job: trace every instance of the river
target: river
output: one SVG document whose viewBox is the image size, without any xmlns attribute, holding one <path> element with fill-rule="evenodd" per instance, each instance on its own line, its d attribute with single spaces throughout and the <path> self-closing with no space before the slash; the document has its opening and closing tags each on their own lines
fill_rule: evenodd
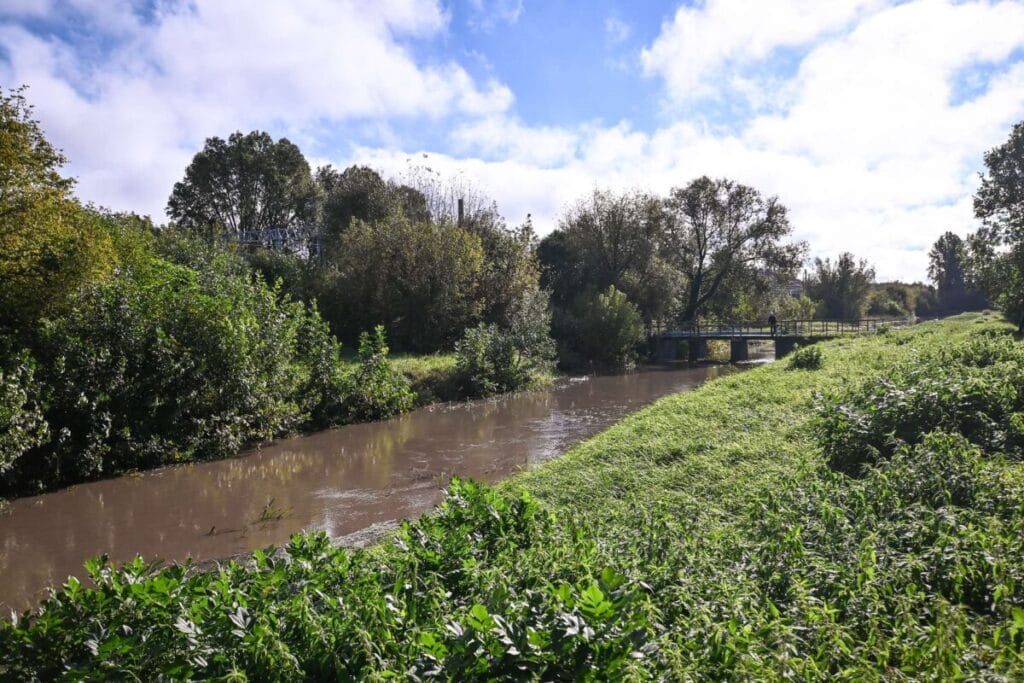
<svg viewBox="0 0 1024 683">
<path fill-rule="evenodd" d="M 136 475 L 78 485 L 52 493 L 13 500 L 0 519 L 0 605 L 21 610 L 36 604 L 50 586 L 62 584 L 69 575 L 84 576 L 83 559 L 104 553 L 117 563 L 137 556 L 168 561 L 219 559 L 266 546 L 286 543 L 290 535 L 301 530 L 324 530 L 334 539 L 356 545 L 376 537 L 402 519 L 415 517 L 434 507 L 451 475 L 493 482 L 546 461 L 662 396 L 692 389 L 709 379 L 735 370 L 729 366 L 706 366 L 679 370 L 652 370 L 620 375 L 562 379 L 550 390 L 518 393 L 489 400 L 431 406 L 388 421 L 353 425 L 279 441 L 231 459 L 169 467 Z"/>
</svg>

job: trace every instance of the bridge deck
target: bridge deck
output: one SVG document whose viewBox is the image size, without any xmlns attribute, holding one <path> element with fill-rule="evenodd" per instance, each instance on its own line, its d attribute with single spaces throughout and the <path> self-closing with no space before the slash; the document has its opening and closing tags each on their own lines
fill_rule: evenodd
<svg viewBox="0 0 1024 683">
<path fill-rule="evenodd" d="M 655 336 L 668 339 L 685 339 L 689 338 L 769 340 L 779 338 L 821 339 L 870 333 L 874 333 L 884 326 L 904 326 L 906 322 L 878 319 L 862 319 L 858 320 L 782 320 L 777 323 L 774 333 L 770 325 L 764 322 L 746 323 L 701 323 L 659 333 Z"/>
</svg>

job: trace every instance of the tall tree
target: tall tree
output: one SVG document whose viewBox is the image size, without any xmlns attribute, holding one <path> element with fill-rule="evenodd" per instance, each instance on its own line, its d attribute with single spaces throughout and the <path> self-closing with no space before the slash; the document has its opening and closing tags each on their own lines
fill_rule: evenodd
<svg viewBox="0 0 1024 683">
<path fill-rule="evenodd" d="M 786 209 L 775 197 L 764 198 L 756 189 L 725 179 L 714 179 L 703 175 L 684 187 L 672 189 L 666 203 L 668 237 L 676 263 L 686 282 L 683 293 L 680 320 L 695 321 L 731 276 L 745 269 L 755 268 L 762 271 L 795 271 L 807 247 L 803 243 L 785 244 L 781 241 L 792 233 Z"/>
<path fill-rule="evenodd" d="M 322 201 L 321 218 L 328 239 L 335 239 L 343 233 L 354 219 L 370 222 L 377 222 L 400 212 L 414 222 L 426 222 L 430 220 L 425 197 L 416 189 L 384 179 L 379 173 L 370 167 L 353 165 L 340 172 L 330 165 L 317 168 L 315 178 Z"/>
<path fill-rule="evenodd" d="M 573 298 L 580 292 L 572 288 L 580 286 L 595 293 L 613 286 L 638 307 L 647 326 L 668 313 L 675 300 L 673 270 L 664 258 L 665 224 L 662 202 L 658 197 L 642 192 L 617 193 L 597 190 L 568 210 L 560 223 L 559 232 L 565 235 L 564 243 L 558 245 L 558 238 L 550 238 L 541 250 L 542 258 L 552 259 L 543 264 L 547 271 L 546 280 L 571 288 L 562 292 L 555 288 L 555 303 Z M 568 270 L 556 274 L 555 266 Z"/>
<path fill-rule="evenodd" d="M 987 296 L 1000 307 L 1006 316 L 1017 323 L 1019 332 L 1024 333 L 1024 120 L 1014 126 L 1008 140 L 985 154 L 984 161 L 987 172 L 981 175 L 981 183 L 974 197 L 974 213 L 983 225 L 970 239 L 971 248 L 972 276 L 983 288 Z"/>
<path fill-rule="evenodd" d="M 276 142 L 266 132 L 254 131 L 247 134 L 235 131 L 226 141 L 218 137 L 207 138 L 203 149 L 195 155 L 186 170 L 183 180 L 175 184 L 167 206 L 168 215 L 182 227 L 205 231 L 223 230 L 236 236 L 249 231 L 261 233 L 270 228 L 297 228 L 308 225 L 316 218 L 317 192 L 308 163 L 298 148 L 284 137 Z"/>
<path fill-rule="evenodd" d="M 935 243 L 929 252 L 929 277 L 936 286 L 939 304 L 946 312 L 953 313 L 984 306 L 984 299 L 968 287 L 965 270 L 967 258 L 967 245 L 959 236 L 952 232 L 945 232 Z"/>
<path fill-rule="evenodd" d="M 811 298 L 819 302 L 821 317 L 833 319 L 855 319 L 860 317 L 864 312 L 875 276 L 874 268 L 864 259 L 858 261 L 850 252 L 843 252 L 834 263 L 829 259 L 815 259 L 815 269 L 806 283 Z"/>
<path fill-rule="evenodd" d="M 84 209 L 70 196 L 74 181 L 62 176 L 60 170 L 65 162 L 64 156 L 47 141 L 21 88 L 5 93 L 0 87 L 0 327 L 19 327 L 48 313 L 51 308 L 61 304 L 81 286 L 110 271 L 116 258 L 110 238 L 96 213 Z"/>
<path fill-rule="evenodd" d="M 339 335 L 347 340 L 359 332 L 383 323 L 396 349 L 434 352 L 448 347 L 462 335 L 465 328 L 478 322 L 483 305 L 479 295 L 484 263 L 483 249 L 477 236 L 452 224 L 413 223 L 400 214 L 375 223 L 355 220 L 341 237 L 336 264 L 337 274 L 332 289 L 321 300 L 324 312 Z"/>
</svg>

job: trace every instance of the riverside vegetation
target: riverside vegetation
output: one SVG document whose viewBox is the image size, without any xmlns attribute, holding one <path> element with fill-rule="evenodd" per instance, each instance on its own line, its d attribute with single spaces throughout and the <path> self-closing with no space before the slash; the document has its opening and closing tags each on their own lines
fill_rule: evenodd
<svg viewBox="0 0 1024 683">
<path fill-rule="evenodd" d="M 1024 677 L 1024 346 L 1010 337 L 1010 326 L 990 316 L 970 315 L 863 338 L 822 343 L 813 362 L 768 366 L 714 381 L 696 391 L 663 399 L 554 461 L 494 488 L 453 479 L 442 506 L 369 551 L 334 548 L 324 534 L 296 535 L 283 555 L 268 549 L 204 573 L 181 566 L 158 569 L 139 559 L 119 569 L 95 559 L 87 564 L 95 589 L 71 580 L 35 610 L 0 628 L 0 679 L 141 680 L 217 677 L 224 680 L 365 679 L 744 679 L 992 679 Z"/>
</svg>

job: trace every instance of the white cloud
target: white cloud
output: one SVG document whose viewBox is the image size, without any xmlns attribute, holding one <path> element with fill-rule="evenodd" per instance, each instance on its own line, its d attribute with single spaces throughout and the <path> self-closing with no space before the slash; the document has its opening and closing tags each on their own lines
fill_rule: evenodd
<svg viewBox="0 0 1024 683">
<path fill-rule="evenodd" d="M 475 29 L 486 33 L 492 31 L 499 23 L 512 24 L 517 23 L 524 10 L 523 0 L 468 0 L 471 8 L 471 13 L 468 23 Z"/>
<path fill-rule="evenodd" d="M 773 51 L 782 48 L 803 46 L 831 32 L 843 29 L 858 17 L 879 7 L 882 0 L 787 0 L 783 2 L 764 2 L 757 0 L 709 0 L 700 6 L 680 6 L 671 20 L 665 23 L 660 34 L 651 46 L 641 52 L 645 74 L 663 77 L 669 100 L 677 104 L 720 94 L 720 77 L 724 70 L 736 72 L 770 56 Z"/>
<path fill-rule="evenodd" d="M 0 21 L 0 43 L 8 62 L 0 61 L 0 83 L 31 85 L 29 96 L 52 141 L 64 149 L 71 161 L 68 171 L 79 178 L 80 195 L 117 208 L 133 208 L 160 216 L 168 193 L 205 137 L 256 127 L 275 129 L 301 139 L 307 129 L 321 127 L 324 121 L 383 120 L 424 117 L 434 121 L 453 114 L 488 115 L 505 111 L 514 100 L 510 90 L 495 79 L 479 85 L 457 62 L 419 63 L 401 39 L 436 35 L 446 30 L 447 18 L 436 0 L 393 0 L 371 3 L 323 0 L 263 5 L 258 13 L 244 0 L 210 0 L 160 5 L 153 22 L 138 22 L 126 37 L 129 18 L 114 25 L 109 3 L 78 0 L 74 9 L 91 25 L 117 31 L 115 47 L 99 57 L 53 38 L 43 38 L 10 21 Z"/>
<path fill-rule="evenodd" d="M 604 24 L 607 42 L 612 45 L 617 45 L 626 41 L 630 36 L 632 32 L 632 27 L 626 22 L 615 16 L 610 16 L 605 19 Z"/>
<path fill-rule="evenodd" d="M 286 133 L 308 151 L 340 120 L 388 145 L 337 151 L 333 164 L 370 163 L 390 175 L 401 175 L 412 158 L 444 173 L 463 173 L 496 199 L 511 224 L 531 213 L 542 234 L 554 227 L 564 207 L 597 186 L 665 191 L 701 175 L 727 176 L 778 196 L 789 207 L 797 238 L 810 240 L 814 255 L 831 256 L 847 249 L 874 262 L 880 278 L 923 279 L 928 246 L 946 229 L 964 234 L 972 225 L 971 202 L 983 151 L 1004 141 L 1011 125 L 1024 116 L 1024 4 L 1014 1 L 912 0 L 888 6 L 877 0 L 748 2 L 713 0 L 677 11 L 641 56 L 645 73 L 662 79 L 667 107 L 658 126 L 644 131 L 628 121 L 602 123 L 598 117 L 565 125 L 527 125 L 514 109 L 515 94 L 500 81 L 475 79 L 456 62 L 423 63 L 414 57 L 406 40 L 444 35 L 449 19 L 438 3 L 398 0 L 361 6 L 316 0 L 270 7 L 258 16 L 236 3 L 206 1 L 187 11 L 177 4 L 150 23 L 137 25 L 103 64 L 90 63 L 64 43 L 32 34 L 0 19 L 0 42 L 11 63 L 0 62 L 0 83 L 31 83 L 30 96 L 49 136 L 69 153 L 84 196 L 112 206 L 161 213 L 168 192 L 205 136 L 258 127 Z M 431 126 L 445 148 L 419 150 L 413 158 L 395 131 L 404 124 Z M 699 116 L 701 102 L 736 98 L 749 106 L 743 119 L 706 121 Z M 780 49 L 799 48 L 786 71 L 773 69 Z M 93 24 L 111 23 L 96 12 Z"/>
</svg>

